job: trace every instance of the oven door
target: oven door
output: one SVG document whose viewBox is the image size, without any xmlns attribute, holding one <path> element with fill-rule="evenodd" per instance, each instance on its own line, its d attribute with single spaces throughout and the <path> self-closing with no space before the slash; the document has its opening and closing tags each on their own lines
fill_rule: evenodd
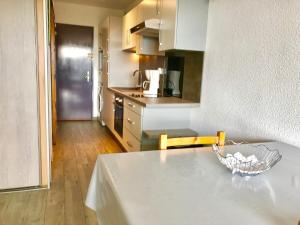
<svg viewBox="0 0 300 225">
<path fill-rule="evenodd" d="M 123 104 L 120 105 L 120 103 L 116 103 L 115 106 L 114 128 L 116 132 L 121 136 L 119 137 L 123 137 Z"/>
</svg>

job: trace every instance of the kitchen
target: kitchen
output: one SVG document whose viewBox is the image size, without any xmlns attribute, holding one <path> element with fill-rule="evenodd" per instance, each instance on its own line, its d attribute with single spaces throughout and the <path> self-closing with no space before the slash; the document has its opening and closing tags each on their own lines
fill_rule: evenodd
<svg viewBox="0 0 300 225">
<path fill-rule="evenodd" d="M 102 67 L 102 96 L 103 103 L 100 116 L 101 123 L 107 126 L 112 133 L 127 151 L 153 150 L 158 148 L 158 138 L 152 140 L 146 137 L 147 131 L 159 130 L 163 133 L 167 130 L 176 129 L 179 136 L 181 131 L 189 128 L 191 110 L 200 105 L 200 90 L 202 70 L 203 52 L 205 51 L 208 1 L 199 1 L 181 2 L 180 7 L 167 2 L 162 9 L 162 2 L 154 0 L 142 1 L 122 17 L 108 17 L 99 27 L 101 39 L 100 48 Z M 193 26 L 185 26 L 186 21 L 199 21 Z M 165 23 L 160 25 L 160 18 Z M 131 59 L 138 57 L 138 62 Z M 175 115 L 170 118 L 170 114 Z"/>
<path fill-rule="evenodd" d="M 138 225 L 227 224 L 296 225 L 300 223 L 299 127 L 300 78 L 299 73 L 300 2 L 296 0 L 287 1 L 267 0 L 59 0 L 3 0 L 0 4 L 0 129 L 5 132 L 0 133 L 0 225 L 55 224 L 90 225 Z"/>
</svg>

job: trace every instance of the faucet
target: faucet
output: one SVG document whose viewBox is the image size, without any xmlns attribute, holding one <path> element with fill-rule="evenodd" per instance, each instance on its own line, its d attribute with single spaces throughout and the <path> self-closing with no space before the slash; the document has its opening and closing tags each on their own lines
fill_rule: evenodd
<svg viewBox="0 0 300 225">
<path fill-rule="evenodd" d="M 135 86 L 141 89 L 142 87 L 142 81 L 143 83 L 142 76 L 142 72 L 138 69 L 134 71 L 133 74 L 133 78 L 136 74 L 137 72 L 139 75 L 138 80 L 138 84 Z"/>
</svg>

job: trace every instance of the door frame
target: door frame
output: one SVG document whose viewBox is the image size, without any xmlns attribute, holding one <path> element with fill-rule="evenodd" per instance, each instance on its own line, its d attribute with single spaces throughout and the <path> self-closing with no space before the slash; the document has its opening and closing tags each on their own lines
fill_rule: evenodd
<svg viewBox="0 0 300 225">
<path fill-rule="evenodd" d="M 37 65 L 38 93 L 38 102 L 39 124 L 39 137 L 40 159 L 40 186 L 43 187 L 50 188 L 51 167 L 50 152 L 52 152 L 52 142 L 51 138 L 52 132 L 52 126 L 50 122 L 52 117 L 51 113 L 51 109 L 49 106 L 49 101 L 51 104 L 51 95 L 49 95 L 49 87 L 51 83 L 49 71 L 49 61 L 48 56 L 49 52 L 48 45 L 48 6 L 49 0 L 36 0 L 36 22 L 37 26 L 36 28 L 37 32 L 36 36 L 37 48 L 38 48 L 37 53 Z"/>
<path fill-rule="evenodd" d="M 57 118 L 57 121 L 91 121 L 95 118 L 93 117 L 94 107 L 94 68 L 94 62 L 93 60 L 95 59 L 94 52 L 95 33 L 95 29 L 93 26 L 85 25 L 71 24 L 58 22 L 54 24 L 69 25 L 73 26 L 86 27 L 91 28 L 93 32 L 92 37 L 92 43 L 91 60 L 91 87 L 91 115 L 90 120 L 79 119 L 65 120 L 61 120 Z M 57 57 L 57 41 L 55 42 L 56 54 L 56 67 L 57 65 L 58 60 Z M 56 96 L 58 96 L 57 92 L 58 94 L 57 84 L 55 89 L 56 91 Z M 57 70 L 56 68 L 56 72 L 57 74 Z M 57 110 L 56 113 L 58 113 Z M 57 80 L 56 81 L 57 83 Z"/>
</svg>

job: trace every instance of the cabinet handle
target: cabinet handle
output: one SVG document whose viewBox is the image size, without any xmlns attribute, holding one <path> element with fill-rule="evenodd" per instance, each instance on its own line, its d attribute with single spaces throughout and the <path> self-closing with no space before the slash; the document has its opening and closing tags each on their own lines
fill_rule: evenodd
<svg viewBox="0 0 300 225">
<path fill-rule="evenodd" d="M 127 140 L 127 144 L 129 147 L 133 147 L 133 145 L 128 141 Z"/>
<path fill-rule="evenodd" d="M 133 108 L 135 108 L 135 105 L 129 102 L 128 105 L 129 106 Z"/>
<path fill-rule="evenodd" d="M 134 125 L 136 123 L 129 118 L 127 120 L 127 121 L 129 124 Z"/>
<path fill-rule="evenodd" d="M 130 45 L 130 41 L 131 43 L 130 38 L 130 30 L 127 30 L 127 45 Z"/>
</svg>

